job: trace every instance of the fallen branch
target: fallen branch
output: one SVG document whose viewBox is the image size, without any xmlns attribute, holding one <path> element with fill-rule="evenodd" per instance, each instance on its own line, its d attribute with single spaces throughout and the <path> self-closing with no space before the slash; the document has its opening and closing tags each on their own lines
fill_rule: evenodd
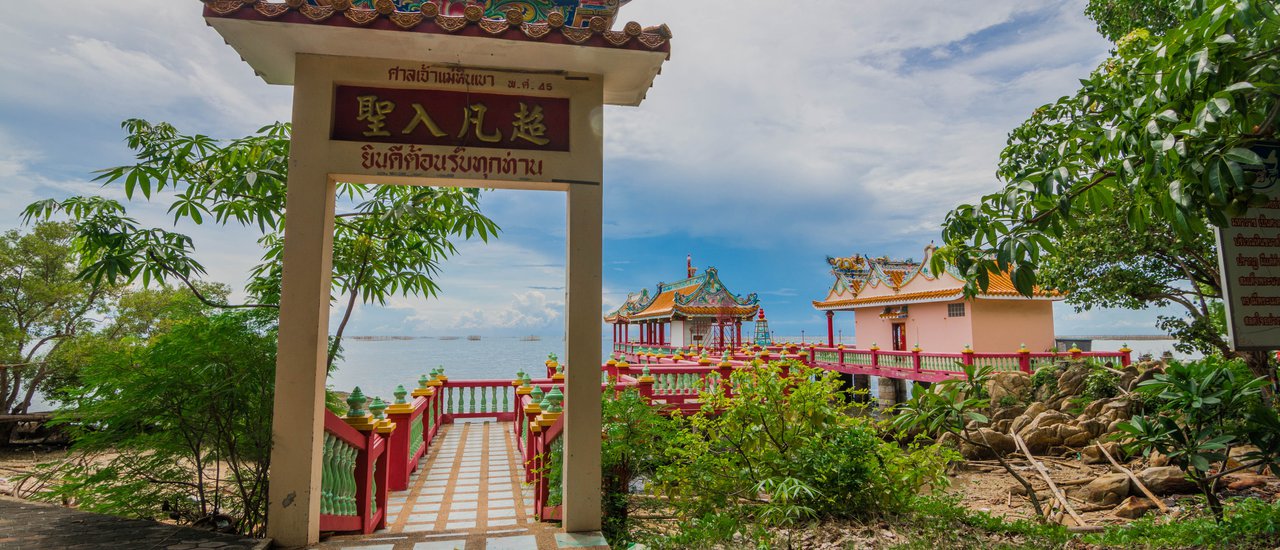
<svg viewBox="0 0 1280 550">
<path fill-rule="evenodd" d="M 1036 471 L 1046 482 L 1053 496 L 1062 504 L 1063 508 L 1079 526 L 1084 527 L 1089 525 L 1084 520 L 1072 507 L 1065 496 L 1053 481 L 1042 464 L 1035 459 L 1020 436 L 1011 430 L 1010 434 L 1018 448 L 1025 454 L 1028 460 Z"/>
<path fill-rule="evenodd" d="M 1168 513 L 1169 510 L 1162 500 L 1158 498 L 1129 470 L 1118 463 L 1101 444 L 1096 444 L 1106 459 L 1111 463 L 1112 467 L 1125 474 L 1131 482 L 1143 492 L 1146 497 L 1155 503 L 1163 513 Z"/>
</svg>

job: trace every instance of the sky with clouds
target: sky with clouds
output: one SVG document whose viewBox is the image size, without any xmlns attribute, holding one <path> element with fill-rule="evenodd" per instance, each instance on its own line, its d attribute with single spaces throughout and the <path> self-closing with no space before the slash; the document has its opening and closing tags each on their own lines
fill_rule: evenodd
<svg viewBox="0 0 1280 550">
<path fill-rule="evenodd" d="M 669 24 L 674 33 L 672 57 L 640 108 L 609 107 L 606 112 L 605 301 L 612 308 L 630 291 L 681 278 L 687 253 L 699 267 L 716 266 L 730 290 L 759 293 L 777 333 L 824 332 L 826 323 L 810 304 L 831 286 L 825 256 L 863 254 L 919 258 L 949 208 L 994 189 L 993 171 L 1007 133 L 1037 106 L 1072 92 L 1082 78 L 1105 57 L 1109 46 L 1084 16 L 1081 0 L 945 0 L 881 1 L 813 0 L 799 4 L 752 0 L 689 3 L 685 0 L 633 0 L 620 19 Z M 230 139 L 290 115 L 291 89 L 264 84 L 201 18 L 196 0 L 63 0 L 56 9 L 15 10 L 0 25 L 0 190 L 0 228 L 18 227 L 21 207 L 39 198 L 111 192 L 91 183 L 92 171 L 130 161 L 118 123 L 131 116 L 172 123 L 184 131 Z M 361 307 L 352 315 L 350 334 L 556 334 L 563 330 L 564 274 L 564 197 L 559 194 L 503 191 L 486 194 L 481 206 L 504 230 L 497 242 L 462 242 L 459 255 L 444 263 L 438 299 L 397 298 L 385 307 Z M 211 279 L 239 287 L 258 255 L 253 231 L 184 226 L 177 229 L 192 236 Z M 1058 334 L 1154 333 L 1154 312 L 1073 312 L 1070 306 L 1056 305 Z M 172 221 L 159 204 L 133 203 L 129 212 L 146 223 L 165 225 Z M 803 13 L 778 11 L 784 5 L 803 5 Z M 842 330 L 852 332 L 852 316 L 841 318 Z"/>
</svg>

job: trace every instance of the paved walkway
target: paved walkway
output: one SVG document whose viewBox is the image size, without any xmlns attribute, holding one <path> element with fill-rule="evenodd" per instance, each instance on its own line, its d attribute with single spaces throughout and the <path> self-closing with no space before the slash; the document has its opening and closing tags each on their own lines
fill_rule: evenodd
<svg viewBox="0 0 1280 550">
<path fill-rule="evenodd" d="M 253 539 L 170 525 L 147 520 L 133 520 L 85 512 L 63 507 L 4 497 L 0 497 L 0 548 L 16 550 L 82 549 L 87 550 L 186 550 L 201 549 L 248 550 L 266 547 L 266 542 Z"/>
<path fill-rule="evenodd" d="M 557 531 L 555 525 L 537 522 L 532 513 L 533 502 L 532 489 L 524 487 L 522 459 L 513 442 L 511 423 L 480 419 L 446 425 L 411 479 L 409 491 L 392 493 L 389 498 L 387 529 L 366 537 L 350 536 L 332 537 L 317 548 L 327 550 L 551 550 L 563 548 L 608 548 L 603 537 L 565 534 Z"/>
</svg>

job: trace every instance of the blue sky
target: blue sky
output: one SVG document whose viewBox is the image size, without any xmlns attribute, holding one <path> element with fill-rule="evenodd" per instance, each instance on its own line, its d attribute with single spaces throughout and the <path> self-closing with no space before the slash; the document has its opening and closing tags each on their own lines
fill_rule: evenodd
<svg viewBox="0 0 1280 550">
<path fill-rule="evenodd" d="M 919 257 L 949 208 L 994 189 L 994 167 L 1007 133 L 1037 106 L 1069 93 L 1106 56 L 1108 45 L 1082 15 L 1083 2 L 1043 0 L 809 1 L 800 12 L 775 13 L 780 3 L 748 0 L 696 10 L 682 0 L 636 0 L 623 10 L 622 20 L 669 24 L 675 34 L 672 56 L 641 108 L 610 107 L 606 112 L 605 303 L 612 308 L 630 291 L 682 277 L 685 254 L 693 254 L 697 267 L 716 266 L 731 290 L 758 293 L 778 333 L 825 331 L 823 319 L 809 305 L 831 285 L 824 256 L 861 254 Z M 39 198 L 105 192 L 89 182 L 91 171 L 129 161 L 118 123 L 129 116 L 171 122 L 186 131 L 233 138 L 290 115 L 291 89 L 265 85 L 203 21 L 196 0 L 65 1 L 53 9 L 18 10 L 0 22 L 0 179 L 0 227 L 17 227 L 20 207 Z M 362 307 L 353 315 L 351 334 L 556 334 L 563 327 L 564 197 L 548 193 L 493 192 L 484 198 L 483 207 L 505 230 L 494 244 L 464 243 L 460 255 L 445 263 L 439 299 L 396 299 L 386 308 Z M 182 226 L 193 237 L 211 279 L 239 287 L 258 256 L 251 231 Z M 1058 334 L 1153 333 L 1154 312 L 1076 312 L 1059 303 L 1055 314 Z M 162 206 L 133 204 L 130 212 L 146 223 L 167 224 Z"/>
</svg>

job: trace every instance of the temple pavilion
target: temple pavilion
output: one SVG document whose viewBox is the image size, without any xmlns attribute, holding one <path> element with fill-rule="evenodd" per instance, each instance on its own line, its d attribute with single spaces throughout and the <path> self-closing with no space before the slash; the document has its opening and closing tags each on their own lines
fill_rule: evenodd
<svg viewBox="0 0 1280 550">
<path fill-rule="evenodd" d="M 679 347 L 702 346 L 716 348 L 741 345 L 744 341 L 742 323 L 750 322 L 760 309 L 758 297 L 755 293 L 743 297 L 730 292 L 720 280 L 716 269 L 711 266 L 699 275 L 688 258 L 686 267 L 688 277 L 672 283 L 659 283 L 652 292 L 648 288 L 630 294 L 620 306 L 605 316 L 605 321 L 614 326 L 613 343 L 618 344 L 630 342 L 642 345 Z M 632 342 L 630 331 L 632 324 L 638 328 L 638 339 Z"/>
<path fill-rule="evenodd" d="M 1046 351 L 1055 345 L 1052 302 L 1065 298 L 1060 293 L 1038 289 L 1031 298 L 1023 296 L 1016 291 L 1008 273 L 992 274 L 986 292 L 970 299 L 963 297 L 964 278 L 954 268 L 935 274 L 930 271 L 929 265 L 935 246 L 926 246 L 922 261 L 856 256 L 826 259 L 836 280 L 823 300 L 813 302 L 814 308 L 827 313 L 829 345 L 834 331 L 836 311 L 854 312 L 855 334 L 859 348 L 879 347 L 883 349 L 905 351 L 918 347 L 929 352 L 959 352 L 967 347 L 978 352 L 1013 352 L 1025 346 L 1032 351 Z"/>
</svg>

